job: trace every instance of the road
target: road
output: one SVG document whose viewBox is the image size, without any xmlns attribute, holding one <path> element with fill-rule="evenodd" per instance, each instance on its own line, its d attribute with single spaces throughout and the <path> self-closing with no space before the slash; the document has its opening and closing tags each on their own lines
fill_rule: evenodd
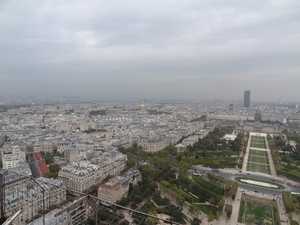
<svg viewBox="0 0 300 225">
<path fill-rule="evenodd" d="M 236 196 L 232 205 L 232 214 L 230 220 L 230 224 L 234 225 L 235 224 L 239 224 L 238 221 L 240 205 L 242 196 L 242 192 L 240 186 L 237 190 Z"/>
<path fill-rule="evenodd" d="M 247 171 L 247 165 L 249 156 L 251 141 L 251 135 L 249 135 L 248 143 L 246 148 L 246 152 L 245 153 L 242 167 L 242 171 L 245 172 Z"/>
<path fill-rule="evenodd" d="M 215 175 L 220 176 L 227 180 L 231 180 L 233 181 L 239 178 L 258 180 L 266 182 L 278 184 L 284 188 L 276 191 L 280 191 L 280 192 L 284 191 L 293 192 L 300 192 L 300 183 L 293 181 L 283 177 L 275 177 L 268 174 L 257 173 L 248 171 L 244 172 L 240 170 L 236 169 L 214 169 L 207 167 L 198 166 L 194 166 L 191 172 L 195 175 L 200 175 L 206 173 L 210 173 Z M 256 187 L 254 188 L 258 188 L 260 187 Z"/>
</svg>

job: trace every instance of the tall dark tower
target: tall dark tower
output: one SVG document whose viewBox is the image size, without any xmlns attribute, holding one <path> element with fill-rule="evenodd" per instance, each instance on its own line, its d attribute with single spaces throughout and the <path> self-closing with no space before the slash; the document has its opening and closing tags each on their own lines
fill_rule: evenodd
<svg viewBox="0 0 300 225">
<path fill-rule="evenodd" d="M 251 104 L 251 91 L 250 90 L 246 90 L 244 93 L 244 107 L 249 108 Z"/>
</svg>

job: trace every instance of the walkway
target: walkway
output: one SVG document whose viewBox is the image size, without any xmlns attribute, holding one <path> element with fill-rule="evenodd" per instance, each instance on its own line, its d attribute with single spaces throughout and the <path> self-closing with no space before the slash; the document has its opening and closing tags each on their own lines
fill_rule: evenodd
<svg viewBox="0 0 300 225">
<path fill-rule="evenodd" d="M 272 176 L 276 177 L 277 175 L 274 163 L 272 156 L 271 149 L 270 151 L 269 144 L 266 136 L 265 139 L 266 143 L 268 158 L 269 158 L 270 172 Z"/>
</svg>

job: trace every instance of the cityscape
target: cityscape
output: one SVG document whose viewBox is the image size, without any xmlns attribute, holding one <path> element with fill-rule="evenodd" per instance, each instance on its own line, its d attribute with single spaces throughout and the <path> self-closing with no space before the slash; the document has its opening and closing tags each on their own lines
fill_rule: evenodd
<svg viewBox="0 0 300 225">
<path fill-rule="evenodd" d="M 300 117 L 298 105 L 254 104 L 251 100 L 251 92 L 247 90 L 243 96 L 243 102 L 238 105 L 230 104 L 222 106 L 218 103 L 193 104 L 185 103 L 162 103 L 102 104 L 94 103 L 27 105 L 1 106 L 1 219 L 11 218 L 15 224 L 169 224 L 296 224 L 300 217 L 299 211 L 300 185 L 299 161 Z"/>
<path fill-rule="evenodd" d="M 300 225 L 300 66 L 300 0 L 244 0 L 199 0 L 165 1 L 130 0 L 126 1 L 80 0 L 1 0 L 0 6 L 0 224 L 5 225 Z"/>
</svg>

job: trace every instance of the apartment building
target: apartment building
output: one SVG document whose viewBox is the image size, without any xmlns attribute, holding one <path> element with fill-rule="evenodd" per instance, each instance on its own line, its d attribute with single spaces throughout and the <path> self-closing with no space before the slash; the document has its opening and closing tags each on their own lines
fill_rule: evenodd
<svg viewBox="0 0 300 225">
<path fill-rule="evenodd" d="M 45 208 L 46 211 L 63 204 L 66 200 L 66 194 L 65 187 L 62 181 L 58 180 L 41 177 L 34 180 L 29 176 L 25 176 L 17 174 L 10 170 L 1 170 L 0 173 L 2 179 L 0 180 L 4 181 L 5 187 L 1 191 L 2 196 L 1 201 L 1 212 L 4 212 L 4 217 L 9 217 L 16 213 L 17 211 L 22 210 L 21 216 L 19 216 L 17 224 L 23 225 L 31 221 L 42 213 Z"/>
<path fill-rule="evenodd" d="M 58 176 L 64 183 L 69 191 L 79 192 L 83 192 L 87 190 L 93 186 L 103 181 L 106 177 L 111 176 L 115 176 L 121 173 L 125 169 L 127 161 L 127 156 L 118 152 L 111 153 L 104 153 L 99 156 L 94 158 L 89 161 L 88 160 L 77 162 L 70 163 L 60 169 Z"/>
<path fill-rule="evenodd" d="M 80 225 L 85 224 L 86 221 L 88 217 L 88 206 L 87 197 L 81 197 L 60 207 L 54 209 L 49 212 L 45 215 L 45 221 L 47 225 Z M 28 225 L 41 225 L 43 219 L 44 218 L 40 217 L 27 224 Z"/>
<path fill-rule="evenodd" d="M 98 189 L 98 197 L 105 200 L 112 202 L 116 202 L 122 199 L 122 197 L 126 195 L 127 194 L 129 189 L 129 185 L 131 184 L 135 185 L 140 179 L 141 181 L 141 175 L 138 170 L 130 170 L 123 174 L 124 175 L 114 177 L 109 180 L 104 184 L 100 185 Z"/>
<path fill-rule="evenodd" d="M 19 146 L 7 146 L 2 150 L 1 155 L 2 165 L 3 169 L 8 169 L 17 167 L 19 163 L 27 161 L 26 160 L 25 152 L 22 151 Z"/>
</svg>

